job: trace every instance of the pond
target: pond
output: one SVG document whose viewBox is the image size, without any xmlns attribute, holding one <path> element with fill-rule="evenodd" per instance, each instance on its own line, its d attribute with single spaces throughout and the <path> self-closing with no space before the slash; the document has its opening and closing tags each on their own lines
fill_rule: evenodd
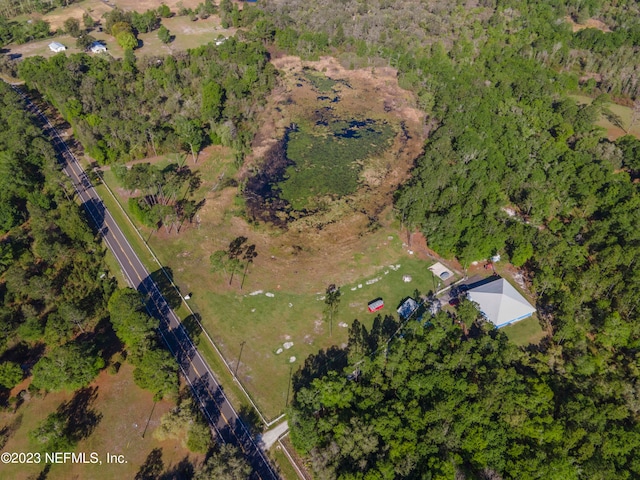
<svg viewBox="0 0 640 480">
<path fill-rule="evenodd" d="M 284 225 L 293 218 L 314 213 L 326 207 L 328 202 L 355 193 L 360 184 L 360 174 L 368 159 L 380 155 L 389 148 L 396 132 L 388 122 L 369 118 L 361 119 L 336 119 L 317 111 L 315 124 L 305 127 L 292 124 L 283 137 L 266 155 L 260 171 L 248 180 L 245 189 L 245 196 L 250 214 L 253 218 L 271 222 L 277 225 Z"/>
</svg>

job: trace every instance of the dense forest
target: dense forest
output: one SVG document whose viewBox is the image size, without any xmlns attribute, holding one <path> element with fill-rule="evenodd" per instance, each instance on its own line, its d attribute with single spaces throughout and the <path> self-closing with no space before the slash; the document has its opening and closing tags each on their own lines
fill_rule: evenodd
<svg viewBox="0 0 640 480">
<path fill-rule="evenodd" d="M 293 443 L 305 454 L 318 478 L 531 478 L 636 478 L 640 471 L 632 453 L 640 438 L 638 372 L 639 321 L 640 193 L 638 189 L 640 141 L 628 135 L 609 142 L 594 122 L 602 115 L 616 119 L 605 107 L 611 94 L 632 105 L 638 93 L 636 56 L 640 39 L 635 2 L 600 7 L 595 2 L 483 2 L 472 12 L 447 2 L 416 5 L 406 1 L 397 9 L 387 2 L 355 2 L 345 7 L 356 10 L 336 21 L 323 16 L 330 1 L 310 5 L 294 2 L 271 2 L 267 6 L 278 46 L 308 57 L 330 52 L 348 59 L 354 54 L 374 65 L 381 57 L 398 67 L 402 83 L 416 92 L 421 106 L 429 115 L 430 136 L 408 183 L 396 193 L 395 208 L 404 227 L 422 230 L 430 247 L 446 256 L 456 256 L 464 266 L 500 252 L 523 271 L 536 295 L 539 318 L 549 336 L 539 345 L 521 350 L 509 344 L 501 333 L 489 329 L 464 303 L 453 318 L 440 315 L 424 326 L 411 325 L 397 338 L 382 320 L 368 334 L 353 326 L 349 348 L 312 357 L 298 376 L 291 420 Z M 581 22 L 595 15 L 612 29 L 608 33 L 591 28 L 573 32 L 565 17 Z M 567 95 L 581 90 L 595 98 L 590 105 L 579 105 Z M 412 5 L 416 21 L 404 23 Z M 303 18 L 314 32 L 297 28 Z"/>
<path fill-rule="evenodd" d="M 33 120 L 25 114 L 21 100 L 6 84 L 2 83 L 0 117 L 0 231 L 1 235 L 0 294 L 2 299 L 0 353 L 13 349 L 22 341 L 29 345 L 43 341 L 51 348 L 62 349 L 80 334 L 92 331 L 103 317 L 106 310 L 106 300 L 113 287 L 110 280 L 102 275 L 106 270 L 102 261 L 104 250 L 87 226 L 83 211 L 73 200 L 73 189 L 58 167 L 53 149 Z"/>
<path fill-rule="evenodd" d="M 640 351 L 640 191 L 640 140 L 628 135 L 610 142 L 594 123 L 601 115 L 616 118 L 605 106 L 610 98 L 634 106 L 632 121 L 638 121 L 640 18 L 636 2 L 483 0 L 467 10 L 457 2 L 309 1 L 269 1 L 239 11 L 226 1 L 220 8 L 225 22 L 249 28 L 246 42 L 231 39 L 219 46 L 209 45 L 171 57 L 137 59 L 128 53 L 123 61 L 79 55 L 25 59 L 18 73 L 62 112 L 90 154 L 104 164 L 185 148 L 196 162 L 199 149 L 208 142 L 234 146 L 240 162 L 252 139 L 254 115 L 276 78 L 266 47 L 313 58 L 333 53 L 351 65 L 392 65 L 428 115 L 429 138 L 409 180 L 396 194 L 394 208 L 403 227 L 423 232 L 430 247 L 445 256 L 456 256 L 464 266 L 499 252 L 523 272 L 537 300 L 538 316 L 548 336 L 539 344 L 519 349 L 481 319 L 472 305 L 464 301 L 454 312 L 407 324 L 400 334 L 394 318 L 378 318 L 369 332 L 355 321 L 350 330 L 348 346 L 311 356 L 293 380 L 294 396 L 290 412 L 291 439 L 319 478 L 514 478 L 602 479 L 639 477 Z M 85 310 L 75 289 L 81 282 L 56 283 L 58 267 L 95 279 L 101 267 L 92 252 L 100 250 L 82 223 L 80 210 L 65 199 L 54 166 L 46 161 L 49 147 L 29 121 L 9 119 L 14 107 L 6 105 L 0 146 L 1 182 L 2 261 L 3 335 L 31 341 L 42 335 L 58 347 L 48 355 L 80 354 L 73 339 L 106 309 L 105 295 L 112 287 L 100 283 L 86 295 L 100 295 L 92 310 Z M 134 293 L 117 292 L 109 305 L 116 334 L 140 369 L 145 361 L 140 348 L 155 347 L 151 325 Z M 84 384 L 101 365 L 97 356 L 83 353 L 89 360 L 73 386 Z M 601 27 L 573 31 L 570 21 L 583 23 L 595 16 Z M 589 94 L 593 100 L 589 105 L 578 105 L 569 93 Z M 22 378 L 14 366 L 2 366 L 1 378 Z M 58 288 L 69 307 L 52 302 Z M 156 395 L 175 392 L 162 380 Z M 35 385 L 55 385 L 54 380 L 35 380 Z"/>
<path fill-rule="evenodd" d="M 242 42 L 232 38 L 217 47 L 211 44 L 173 56 L 136 58 L 126 54 L 123 62 L 106 56 L 92 57 L 84 54 L 55 56 L 48 60 L 41 57 L 28 58 L 20 63 L 19 73 L 29 87 L 37 89 L 54 105 L 74 128 L 75 133 L 90 155 L 102 164 L 171 152 L 184 148 L 191 153 L 194 163 L 202 146 L 212 143 L 234 147 L 240 160 L 247 152 L 255 130 L 254 116 L 274 82 L 275 70 L 269 62 L 265 47 L 260 42 Z"/>
<path fill-rule="evenodd" d="M 135 365 L 134 380 L 141 387 L 152 391 L 158 399 L 178 393 L 177 363 L 162 344 L 157 332 L 158 321 L 147 314 L 141 296 L 133 290 L 117 291 L 103 261 L 104 248 L 88 226 L 84 211 L 74 200 L 73 188 L 58 166 L 55 152 L 35 121 L 26 113 L 21 98 L 4 83 L 0 83 L 0 303 L 0 406 L 7 407 L 9 390 L 28 376 L 33 376 L 28 392 L 10 400 L 19 404 L 28 396 L 50 391 L 74 391 L 86 387 L 107 364 L 115 365 L 112 356 L 121 349 L 120 342 L 126 347 L 128 360 Z M 79 438 L 77 430 L 68 428 L 69 417 L 58 412 L 50 415 L 32 434 L 33 443 L 44 450 L 73 449 Z"/>
</svg>

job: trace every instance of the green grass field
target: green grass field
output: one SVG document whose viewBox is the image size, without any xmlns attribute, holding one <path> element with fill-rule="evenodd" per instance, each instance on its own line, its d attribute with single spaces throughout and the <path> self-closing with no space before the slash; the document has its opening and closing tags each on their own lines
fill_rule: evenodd
<svg viewBox="0 0 640 480">
<path fill-rule="evenodd" d="M 521 346 L 525 346 L 533 343 L 537 343 L 544 338 L 545 334 L 540 325 L 537 315 L 534 314 L 532 317 L 525 319 L 521 321 L 505 327 L 502 330 L 509 338 L 513 342 L 517 345 Z"/>
<path fill-rule="evenodd" d="M 194 303 L 202 316 L 202 323 L 221 348 L 235 370 L 242 343 L 245 342 L 237 374 L 268 418 L 274 418 L 286 405 L 290 368 L 296 370 L 308 355 L 335 344 L 344 345 L 347 340 L 347 328 L 339 325 L 350 325 L 355 318 L 370 327 L 374 317 L 367 309 L 367 302 L 382 296 L 386 305 L 380 314 L 395 314 L 396 308 L 405 297 L 413 295 L 415 289 L 425 292 L 431 288 L 433 278 L 426 262 L 405 256 L 390 265 L 401 265 L 397 270 L 385 267 L 372 276 L 341 287 L 342 297 L 332 327 L 324 314 L 325 304 L 323 300 L 324 292 L 320 291 L 315 294 L 307 294 L 283 292 L 276 289 L 252 290 L 245 293 L 216 293 L 224 290 L 227 278 L 219 274 L 211 274 L 213 281 L 219 285 L 203 289 L 194 289 Z M 401 277 L 407 273 L 413 277 L 412 283 L 404 283 Z M 289 348 L 284 347 L 287 342 L 294 344 Z M 374 284 L 366 285 L 370 280 L 377 280 Z"/>
<path fill-rule="evenodd" d="M 354 254 L 344 269 L 351 271 L 372 272 L 371 265 L 379 265 L 376 272 L 341 286 L 342 298 L 329 336 L 330 327 L 323 314 L 325 307 L 322 287 L 312 293 L 288 292 L 278 289 L 279 281 L 260 265 L 252 266 L 248 274 L 244 291 L 238 289 L 240 276 L 236 275 L 233 288 L 229 290 L 227 275 L 209 273 L 208 260 L 196 252 L 212 252 L 205 246 L 210 240 L 211 232 L 193 228 L 184 234 L 172 236 L 171 241 L 152 234 L 149 242 L 162 263 L 171 269 L 182 292 L 193 292 L 189 305 L 202 317 L 201 322 L 222 351 L 232 368 L 238 367 L 238 376 L 267 418 L 274 418 L 284 409 L 287 399 L 287 391 L 291 369 L 297 369 L 308 355 L 335 344 L 340 345 L 347 342 L 347 328 L 338 326 L 342 323 L 349 325 L 355 317 L 369 327 L 374 317 L 367 310 L 367 302 L 378 297 L 384 298 L 387 307 L 379 313 L 395 314 L 395 310 L 402 299 L 413 294 L 416 289 L 424 293 L 432 287 L 433 277 L 427 269 L 429 264 L 403 253 L 399 237 L 384 238 L 385 249 L 374 248 Z M 218 374 L 226 375 L 225 368 L 202 336 L 198 342 L 204 354 Z M 305 282 L 316 280 L 308 278 L 305 271 L 290 271 L 292 278 Z M 223 378 L 223 383 L 243 405 L 242 394 L 233 390 L 233 382 Z M 137 251 L 143 251 L 139 236 L 129 227 L 127 234 L 134 243 L 138 243 Z M 216 176 L 220 168 L 219 162 L 213 162 L 219 166 L 204 174 L 206 184 Z M 401 277 L 409 273 L 413 278 L 412 283 L 404 283 Z M 241 363 L 236 365 L 242 342 L 246 342 L 242 354 Z M 114 182 L 113 176 L 106 172 L 106 182 Z M 147 254 L 142 256 L 148 264 L 154 261 Z M 285 342 L 292 342 L 293 346 L 287 350 L 283 346 Z M 148 233 L 144 227 L 139 227 L 145 238 Z M 107 205 L 119 210 L 114 201 Z M 379 279 L 368 286 L 367 281 Z M 261 294 L 249 294 L 263 289 Z M 273 297 L 266 296 L 266 292 L 273 293 Z"/>
</svg>

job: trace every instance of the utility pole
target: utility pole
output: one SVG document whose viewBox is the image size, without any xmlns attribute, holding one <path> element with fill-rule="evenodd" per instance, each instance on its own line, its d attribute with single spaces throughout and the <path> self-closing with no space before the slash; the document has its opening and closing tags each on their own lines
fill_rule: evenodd
<svg viewBox="0 0 640 480">
<path fill-rule="evenodd" d="M 151 412 L 149 416 L 143 432 L 142 435 L 143 440 L 145 436 L 147 430 L 156 405 L 157 403 L 154 399 L 154 403 Z"/>
<path fill-rule="evenodd" d="M 246 341 L 243 340 L 240 344 L 240 351 L 234 374 L 234 376 L 238 377 L 237 376 L 238 369 L 240 362 L 242 353 L 244 345 L 245 345 Z"/>
</svg>

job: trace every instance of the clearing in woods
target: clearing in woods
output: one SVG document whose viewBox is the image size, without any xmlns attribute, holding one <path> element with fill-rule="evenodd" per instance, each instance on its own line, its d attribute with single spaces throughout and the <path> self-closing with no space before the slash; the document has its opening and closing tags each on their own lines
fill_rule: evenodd
<svg viewBox="0 0 640 480">
<path fill-rule="evenodd" d="M 95 424 L 88 436 L 78 442 L 75 452 L 86 452 L 88 461 L 90 452 L 98 453 L 102 464 L 76 463 L 69 462 L 51 465 L 46 473 L 38 477 L 46 468 L 44 461 L 40 464 L 3 464 L 0 477 L 18 480 L 45 477 L 49 480 L 62 480 L 72 478 L 90 478 L 95 480 L 119 478 L 136 478 L 146 468 L 147 475 L 153 471 L 156 479 L 167 473 L 167 478 L 177 478 L 177 472 L 189 463 L 198 467 L 203 461 L 205 455 L 193 454 L 177 440 L 160 441 L 154 438 L 153 432 L 158 426 L 163 415 L 176 405 L 168 400 L 154 402 L 151 393 L 134 385 L 131 365 L 123 364 L 116 375 L 103 371 L 88 387 L 73 394 L 64 392 L 50 393 L 43 397 L 28 397 L 15 413 L 7 409 L 0 412 L 0 432 L 4 433 L 0 439 L 3 452 L 35 452 L 39 449 L 29 438 L 29 432 L 34 430 L 49 415 L 65 404 L 74 406 L 72 415 L 86 424 L 86 419 L 95 419 Z M 105 465 L 106 452 L 123 456 L 127 463 Z M 13 394 L 28 388 L 29 378 L 14 389 Z"/>
<path fill-rule="evenodd" d="M 289 377 L 310 353 L 347 342 L 347 327 L 356 318 L 370 326 L 374 316 L 367 313 L 367 301 L 383 295 L 387 306 L 380 314 L 394 314 L 398 303 L 417 289 L 423 294 L 433 287 L 429 264 L 406 253 L 392 211 L 392 192 L 406 179 L 416 157 L 420 154 L 425 137 L 424 117 L 415 107 L 413 95 L 399 88 L 395 69 L 387 68 L 348 70 L 329 57 L 317 62 L 301 62 L 299 58 L 286 56 L 272 60 L 281 73 L 280 81 L 257 118 L 260 129 L 255 138 L 252 152 L 238 172 L 231 151 L 222 147 L 207 147 L 196 165 L 188 164 L 201 174 L 202 184 L 195 197 L 207 199 L 191 225 L 185 225 L 180 233 L 139 228 L 164 265 L 169 266 L 181 291 L 193 293 L 190 304 L 201 315 L 203 324 L 268 419 L 282 412 L 288 399 Z M 356 139 L 364 137 L 371 156 L 358 162 L 355 189 L 322 197 L 323 208 L 294 213 L 280 228 L 272 222 L 255 221 L 247 213 L 247 200 L 241 189 L 256 173 L 268 169 L 269 152 L 279 143 L 292 123 L 309 127 L 307 140 L 320 141 L 331 133 L 321 125 L 320 115 L 332 122 L 344 122 L 342 132 Z M 229 274 L 211 272 L 209 257 L 241 235 L 248 238 L 247 244 L 255 244 L 258 255 L 249 269 L 242 291 L 240 270 L 229 287 Z M 332 325 L 324 317 L 325 304 L 322 298 L 329 283 L 341 286 L 343 295 Z M 356 130 L 370 127 L 384 133 L 380 148 L 371 148 L 374 132 Z M 105 172 L 105 178 L 126 204 L 126 193 L 119 188 L 111 172 Z M 411 284 L 401 281 L 404 273 L 414 278 Z M 366 122 L 362 127 L 347 125 L 352 121 Z M 244 345 L 239 365 L 240 345 Z"/>
<path fill-rule="evenodd" d="M 219 37 L 228 37 L 235 34 L 236 28 L 222 29 L 219 16 L 215 15 L 192 22 L 188 16 L 178 16 L 162 19 L 162 23 L 175 38 L 168 44 L 164 44 L 159 40 L 157 30 L 147 33 L 139 34 L 140 46 L 134 51 L 137 57 L 156 55 L 166 55 L 196 47 L 214 41 Z M 63 8 L 59 8 L 44 15 L 33 13 L 28 18 L 34 19 L 44 19 L 50 23 L 52 32 L 62 28 L 65 20 L 72 17 L 81 20 L 81 26 L 83 13 L 89 13 L 96 22 L 116 6 L 127 11 L 135 10 L 141 13 L 150 8 L 157 8 L 161 2 L 155 1 L 114 0 L 108 3 L 96 0 L 88 0 Z M 19 45 L 11 44 L 5 47 L 7 53 L 24 57 L 38 55 L 50 57 L 56 54 L 47 47 L 54 39 L 67 47 L 66 55 L 82 52 L 76 46 L 76 38 L 63 34 L 43 40 L 35 41 Z M 113 37 L 107 33 L 95 29 L 89 33 L 99 41 L 104 42 L 110 55 L 116 58 L 122 58 L 124 53 Z M 171 8 L 173 13 L 177 13 L 179 1 L 173 0 L 164 2 Z M 195 0 L 182 1 L 184 8 L 195 7 L 201 1 Z"/>
</svg>

